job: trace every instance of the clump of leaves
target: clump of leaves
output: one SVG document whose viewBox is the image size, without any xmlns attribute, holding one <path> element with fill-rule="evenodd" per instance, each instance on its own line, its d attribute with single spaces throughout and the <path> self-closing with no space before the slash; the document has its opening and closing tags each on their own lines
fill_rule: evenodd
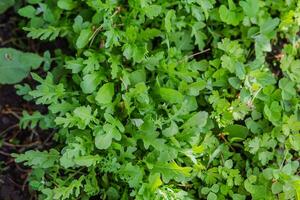
<svg viewBox="0 0 300 200">
<path fill-rule="evenodd" d="M 59 37 L 65 37 L 76 52 L 75 56 L 62 56 L 63 62 L 59 62 L 44 79 L 33 73 L 33 78 L 40 83 L 35 89 L 26 88 L 26 98 L 35 99 L 37 103 L 47 105 L 49 109 L 46 119 L 57 131 L 55 139 L 59 145 L 48 151 L 31 151 L 17 156 L 16 160 L 34 168 L 29 180 L 32 188 L 39 191 L 42 199 L 88 199 L 94 195 L 104 199 L 212 199 L 300 199 L 299 157 L 300 143 L 300 113 L 299 109 L 300 69 L 299 50 L 300 4 L 297 0 L 279 1 L 245 0 L 237 3 L 232 0 L 182 0 L 178 1 L 148 0 L 111 1 L 87 0 L 28 0 L 27 5 L 19 10 L 20 15 L 28 20 L 27 26 L 23 28 L 30 37 L 45 40 L 53 40 Z M 275 55 L 272 63 L 266 62 L 267 53 L 272 52 L 272 44 L 279 42 L 283 37 L 286 41 L 280 55 Z M 23 126 L 39 124 L 23 120 Z M 269 69 L 274 69 L 276 62 L 275 73 Z"/>
</svg>

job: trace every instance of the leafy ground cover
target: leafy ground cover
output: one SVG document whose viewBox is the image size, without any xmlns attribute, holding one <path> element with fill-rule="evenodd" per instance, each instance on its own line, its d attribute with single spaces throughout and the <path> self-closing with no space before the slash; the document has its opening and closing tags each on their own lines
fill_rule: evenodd
<svg viewBox="0 0 300 200">
<path fill-rule="evenodd" d="M 26 100 L 47 108 L 46 112 L 24 110 L 19 123 L 20 127 L 29 130 L 52 130 L 54 143 L 48 148 L 33 149 L 11 154 L 16 162 L 32 169 L 28 175 L 29 188 L 37 192 L 40 199 L 123 199 L 170 199 L 174 200 L 181 199 L 232 199 L 236 200 L 253 199 L 300 199 L 299 157 L 300 143 L 300 113 L 299 108 L 300 70 L 299 48 L 300 4 L 297 0 L 277 1 L 245 0 L 241 1 L 225 0 L 182 0 L 178 1 L 150 0 L 107 1 L 93 0 L 28 0 L 14 6 L 19 16 L 19 25 L 26 34 L 37 43 L 44 41 L 56 42 L 62 37 L 68 42 L 60 49 L 42 49 L 33 55 L 31 49 L 0 48 L 0 83 L 5 84 L 15 84 L 27 77 L 34 79 L 35 84 L 24 83 L 15 85 L 17 93 Z M 0 13 L 9 8 L 7 2 L 6 7 L 0 4 Z"/>
</svg>

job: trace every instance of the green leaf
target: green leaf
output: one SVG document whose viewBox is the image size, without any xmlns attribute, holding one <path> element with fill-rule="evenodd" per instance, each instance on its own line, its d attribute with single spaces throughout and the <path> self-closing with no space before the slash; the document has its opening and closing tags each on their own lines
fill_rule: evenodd
<svg viewBox="0 0 300 200">
<path fill-rule="evenodd" d="M 18 14 L 24 17 L 31 18 L 35 17 L 35 15 L 36 11 L 34 7 L 29 5 L 29 6 L 24 7 L 18 10 Z"/>
<path fill-rule="evenodd" d="M 18 155 L 19 154 L 13 154 L 13 157 L 17 158 L 14 160 L 18 163 L 23 162 L 26 166 L 30 166 L 34 168 L 42 168 L 44 169 L 53 167 L 54 165 L 57 161 L 59 157 L 59 152 L 53 149 L 52 148 L 49 152 L 45 151 L 35 151 L 31 150 L 26 152 L 26 153 Z"/>
<path fill-rule="evenodd" d="M 232 87 L 236 89 L 240 89 L 241 84 L 239 79 L 235 77 L 230 77 L 228 80 L 228 81 Z"/>
<path fill-rule="evenodd" d="M 183 102 L 183 98 L 184 98 L 182 94 L 176 90 L 169 88 L 159 88 L 159 93 L 163 100 L 167 102 L 172 104 L 181 103 Z"/>
<path fill-rule="evenodd" d="M 135 166 L 130 163 L 129 163 L 125 165 L 124 168 L 121 169 L 120 172 L 122 176 L 128 183 L 130 187 L 134 188 L 138 188 L 142 181 L 143 177 L 143 173 L 144 173 L 142 168 L 136 165 Z"/>
<path fill-rule="evenodd" d="M 0 3 L 0 14 L 4 13 L 6 10 L 15 4 L 15 0 L 1 0 Z"/>
<path fill-rule="evenodd" d="M 264 107 L 264 112 L 266 116 L 274 125 L 278 125 L 280 121 L 281 117 L 281 114 L 282 108 L 277 101 L 273 101 L 270 106 L 266 105 Z"/>
<path fill-rule="evenodd" d="M 95 146 L 99 149 L 107 149 L 111 146 L 113 138 L 119 141 L 121 138 L 121 134 L 120 132 L 114 125 L 110 124 L 106 124 L 102 127 L 104 128 L 100 128 L 96 129 L 95 134 L 96 135 L 95 140 Z"/>
<path fill-rule="evenodd" d="M 105 35 L 107 39 L 106 40 L 105 47 L 108 48 L 115 46 L 119 46 L 121 44 L 119 43 L 120 37 L 120 33 L 114 29 L 111 29 L 107 31 L 103 34 Z"/>
<path fill-rule="evenodd" d="M 245 14 L 250 17 L 255 17 L 257 14 L 259 10 L 259 4 L 260 4 L 259 0 L 247 0 L 245 1 L 240 1 L 239 3 L 241 7 L 242 7 Z"/>
<path fill-rule="evenodd" d="M 204 89 L 205 89 L 206 85 L 206 82 L 204 80 L 200 80 L 198 81 L 193 83 L 188 86 L 189 90 L 188 88 L 188 95 L 194 96 L 198 96 L 200 91 Z"/>
<path fill-rule="evenodd" d="M 42 0 L 27 0 L 28 3 L 32 4 L 36 4 L 41 3 Z"/>
<path fill-rule="evenodd" d="M 164 163 L 156 163 L 151 171 L 153 172 L 151 173 L 160 173 L 164 182 L 167 183 L 172 179 L 177 181 L 180 182 L 184 181 L 190 178 L 192 169 L 191 167 L 183 167 L 179 166 L 176 162 L 172 161 L 174 162 Z"/>
<path fill-rule="evenodd" d="M 111 134 L 106 134 L 103 132 L 97 132 L 96 135 L 95 140 L 95 144 L 98 149 L 106 149 L 110 147 L 111 143 L 113 138 Z"/>
<path fill-rule="evenodd" d="M 40 38 L 38 39 L 45 40 L 49 40 L 51 41 L 55 39 L 60 36 L 65 36 L 68 32 L 69 31 L 65 28 L 67 27 L 59 27 L 49 26 L 45 28 L 26 27 L 23 28 L 23 30 L 28 31 L 27 37 L 29 37 L 35 39 Z"/>
<path fill-rule="evenodd" d="M 79 49 L 83 49 L 89 42 L 89 40 L 93 33 L 91 30 L 92 29 L 84 29 L 82 30 L 81 31 L 79 37 L 77 39 L 76 43 L 76 47 Z"/>
<path fill-rule="evenodd" d="M 175 11 L 173 10 L 169 10 L 166 15 L 165 20 L 165 28 L 167 32 L 171 32 L 172 28 L 172 21 L 175 17 L 176 19 Z"/>
<path fill-rule="evenodd" d="M 162 134 L 167 137 L 171 137 L 178 133 L 178 127 L 176 123 L 172 121 L 170 127 L 167 128 L 163 130 Z"/>
<path fill-rule="evenodd" d="M 157 187 L 158 189 L 159 187 L 160 186 L 164 183 L 161 180 L 159 173 L 153 173 L 155 174 L 150 174 L 149 177 L 149 181 L 150 191 L 152 192 L 156 191 Z"/>
<path fill-rule="evenodd" d="M 83 76 L 83 80 L 80 84 L 81 90 L 82 88 L 83 93 L 88 94 L 92 93 L 96 90 L 98 86 L 104 78 L 103 74 L 101 73 L 94 72 L 94 73 Z"/>
<path fill-rule="evenodd" d="M 31 69 L 35 69 L 39 67 L 43 61 L 43 58 L 36 54 L 32 53 L 26 53 L 10 48 L 1 48 L 0 51 L 0 83 L 3 84 L 12 84 L 17 83 L 23 80 L 29 73 Z"/>
<path fill-rule="evenodd" d="M 279 84 L 279 88 L 281 88 L 282 92 L 282 98 L 285 100 L 289 100 L 295 97 L 296 97 L 296 91 L 294 87 L 295 85 L 292 81 L 286 78 L 282 78 L 281 80 L 280 78 Z"/>
<path fill-rule="evenodd" d="M 221 5 L 219 9 L 219 12 L 221 20 L 226 23 L 234 26 L 237 26 L 243 18 L 243 15 L 235 10 L 231 10 L 226 7 L 225 5 Z"/>
<path fill-rule="evenodd" d="M 95 99 L 97 103 L 102 104 L 107 104 L 112 103 L 112 101 L 114 94 L 114 84 L 112 83 L 107 83 L 103 85 L 99 90 L 96 95 Z"/>
<path fill-rule="evenodd" d="M 274 182 L 272 185 L 271 190 L 272 188 L 272 192 L 273 194 L 277 194 L 281 192 L 282 192 L 283 189 L 283 185 L 279 182 Z"/>
<path fill-rule="evenodd" d="M 58 0 L 57 5 L 58 7 L 64 10 L 72 10 L 77 7 L 77 3 L 75 2 L 73 1 L 75 0 Z"/>
<path fill-rule="evenodd" d="M 192 0 L 170 1 L 138 0 L 121 1 L 115 0 L 17 0 L 13 9 L 19 9 L 20 1 L 24 7 L 18 11 L 23 17 L 8 19 L 3 29 L 12 28 L 12 33 L 1 34 L 0 43 L 4 45 L 15 45 L 40 51 L 48 48 L 49 44 L 41 44 L 38 40 L 22 45 L 25 40 L 15 37 L 13 24 L 17 23 L 19 28 L 28 32 L 28 37 L 43 40 L 54 40 L 60 37 L 53 51 L 43 54 L 44 70 L 51 71 L 47 75 L 40 70 L 31 76 L 36 82 L 32 85 L 29 77 L 29 84 L 16 87 L 18 94 L 23 95 L 26 99 L 45 106 L 40 113 L 29 109 L 20 120 L 21 127 L 39 133 L 41 128 L 51 128 L 50 132 L 54 131 L 54 142 L 49 152 L 29 153 L 23 160 L 32 170 L 28 178 L 29 186 L 44 200 L 88 199 L 99 198 L 110 200 L 122 200 L 135 199 L 139 200 L 168 199 L 172 200 L 219 199 L 246 200 L 296 199 L 300 196 L 298 179 L 300 142 L 299 99 L 300 73 L 299 44 L 299 6 L 297 0 L 222 0 Z M 15 146 L 21 152 L 30 140 L 39 139 L 34 132 L 31 137 L 24 136 L 25 141 L 7 138 L 0 143 L 7 154 Z M 39 66 L 18 65 L 18 71 L 11 73 L 10 81 L 26 68 L 26 73 Z M 6 98 L 7 87 L 2 86 L 0 101 Z M 19 59 L 26 64 L 34 60 L 30 57 Z M 46 142 L 49 138 L 47 134 L 39 138 Z M 8 77 L 0 72 L 0 81 Z M 53 149 L 54 159 L 49 155 Z M 9 136 L 9 130 L 4 135 Z"/>
<path fill-rule="evenodd" d="M 264 87 L 268 85 L 272 85 L 276 83 L 276 80 L 272 73 L 260 71 L 253 71 L 252 73 L 253 77 L 255 77 L 256 78 L 258 83 L 260 84 Z"/>
<path fill-rule="evenodd" d="M 145 70 L 141 69 L 142 70 L 137 70 L 131 73 L 129 77 L 130 81 L 132 85 L 135 85 L 141 82 L 146 82 L 146 74 Z"/>
<path fill-rule="evenodd" d="M 214 4 L 217 3 L 213 0 L 201 0 L 203 1 L 198 1 L 198 2 L 200 5 L 205 15 L 205 18 L 208 19 L 209 17 L 209 16 L 211 9 L 215 8 L 214 7 Z"/>
<path fill-rule="evenodd" d="M 212 192 L 210 192 L 207 197 L 207 200 L 217 200 L 218 198 L 216 194 Z"/>
<path fill-rule="evenodd" d="M 192 116 L 184 123 L 182 127 L 185 128 L 197 127 L 201 128 L 205 126 L 207 122 L 208 117 L 208 113 L 204 111 L 201 111 L 197 113 Z"/>
<path fill-rule="evenodd" d="M 65 95 L 65 89 L 63 84 L 61 83 L 57 85 L 54 83 L 54 79 L 52 74 L 50 73 L 49 72 L 44 80 L 39 76 L 36 74 L 32 73 L 32 78 L 40 83 L 35 90 L 29 92 L 29 95 L 36 99 L 36 103 L 39 104 L 48 104 L 57 103 L 59 99 L 63 98 Z"/>
<path fill-rule="evenodd" d="M 224 131 L 229 133 L 229 137 L 228 137 L 231 143 L 232 142 L 237 141 L 241 141 L 245 139 L 247 137 L 248 133 L 248 129 L 244 126 L 236 124 L 232 125 L 230 125 L 224 128 Z"/>
<path fill-rule="evenodd" d="M 146 7 L 145 6 L 144 11 L 147 17 L 149 17 L 150 19 L 154 19 L 153 18 L 158 16 L 161 12 L 162 8 L 160 5 L 150 5 Z"/>
<path fill-rule="evenodd" d="M 278 25 L 280 21 L 278 18 L 268 18 L 267 20 L 263 21 L 260 25 L 260 33 L 264 35 L 268 36 L 273 33 L 274 33 L 275 29 Z"/>
<path fill-rule="evenodd" d="M 45 116 L 41 115 L 41 113 L 37 111 L 33 113 L 30 115 L 27 111 L 23 111 L 22 114 L 22 118 L 20 120 L 19 124 L 22 129 L 24 129 L 28 127 L 30 127 L 32 129 L 36 127 L 37 127 L 37 126 L 41 120 L 45 118 Z"/>
<path fill-rule="evenodd" d="M 98 155 L 89 155 L 87 156 L 82 156 L 74 159 L 75 163 L 80 166 L 91 167 L 91 166 L 95 166 L 101 159 L 102 158 Z"/>
<path fill-rule="evenodd" d="M 260 152 L 258 155 L 259 160 L 261 161 L 262 165 L 266 165 L 269 161 L 273 159 L 273 153 L 268 151 L 262 151 L 264 152 Z"/>
<path fill-rule="evenodd" d="M 60 199 L 68 199 L 72 196 L 73 196 L 74 194 L 75 198 L 79 196 L 80 192 L 80 188 L 82 187 L 82 182 L 84 178 L 84 176 L 79 176 L 81 177 L 77 179 L 72 181 L 71 183 L 66 186 L 64 186 L 56 187 L 53 191 L 53 199 L 57 200 Z"/>
<path fill-rule="evenodd" d="M 63 125 L 64 128 L 68 127 L 72 127 L 76 126 L 80 129 L 83 130 L 92 122 L 96 120 L 95 117 L 96 113 L 97 115 L 97 110 L 94 111 L 94 113 L 92 113 L 92 110 L 90 106 L 80 106 L 75 109 L 72 114 L 68 113 L 67 113 L 65 117 L 56 117 L 55 122 L 58 125 Z"/>
</svg>

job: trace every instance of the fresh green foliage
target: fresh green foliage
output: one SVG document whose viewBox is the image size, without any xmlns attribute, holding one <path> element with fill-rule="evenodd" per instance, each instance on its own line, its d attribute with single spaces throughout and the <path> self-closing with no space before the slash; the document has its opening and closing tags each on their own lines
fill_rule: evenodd
<svg viewBox="0 0 300 200">
<path fill-rule="evenodd" d="M 15 4 L 15 0 L 1 0 L 0 3 L 0 14 L 4 13 L 6 10 Z"/>
<path fill-rule="evenodd" d="M 26 5 L 18 11 L 28 23 L 23 29 L 28 32 L 28 37 L 52 40 L 61 37 L 66 38 L 74 55 L 60 55 L 52 70 L 44 77 L 32 74 L 38 85 L 34 90 L 27 85 L 18 86 L 18 93 L 29 100 L 34 99 L 36 103 L 48 106 L 49 113 L 44 116 L 39 113 L 25 114 L 21 122 L 22 127 L 32 127 L 54 128 L 57 145 L 48 151 L 31 151 L 15 156 L 17 161 L 33 168 L 29 181 L 31 187 L 39 192 L 41 199 L 53 200 L 64 199 L 89 199 L 94 196 L 110 200 L 123 199 L 157 200 L 161 199 L 184 200 L 200 199 L 219 200 L 227 199 L 242 200 L 300 199 L 299 159 L 300 155 L 300 95 L 300 54 L 299 50 L 300 4 L 297 0 L 245 0 L 241 1 L 225 0 L 181 0 L 177 1 L 155 0 L 85 0 L 28 0 Z"/>
<path fill-rule="evenodd" d="M 32 53 L 26 53 L 10 48 L 0 48 L 0 83 L 3 84 L 12 84 L 17 83 L 24 79 L 26 77 L 27 77 L 30 71 L 39 67 L 43 61 L 43 58 L 36 54 Z"/>
</svg>

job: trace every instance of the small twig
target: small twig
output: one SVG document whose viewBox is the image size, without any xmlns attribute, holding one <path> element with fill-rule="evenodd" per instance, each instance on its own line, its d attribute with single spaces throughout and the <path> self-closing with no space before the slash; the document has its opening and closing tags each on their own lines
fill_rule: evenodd
<svg viewBox="0 0 300 200">
<path fill-rule="evenodd" d="M 49 135 L 43 142 L 43 143 L 47 143 L 53 136 L 55 133 L 55 131 L 52 131 Z"/>
<path fill-rule="evenodd" d="M 15 162 L 14 158 L 10 158 L 9 160 L 5 162 L 5 166 L 9 166 L 8 165 Z"/>
<path fill-rule="evenodd" d="M 90 38 L 89 39 L 90 43 L 89 47 L 91 47 L 92 43 L 93 45 L 94 40 L 99 32 L 102 30 L 103 26 L 102 23 L 94 32 Z M 117 7 L 115 11 L 111 17 L 110 17 L 111 19 L 120 12 L 121 12 L 121 7 Z M 121 25 L 123 25 L 122 23 Z"/>
<path fill-rule="evenodd" d="M 232 151 L 236 152 L 235 148 L 234 148 L 231 144 L 225 137 L 224 133 L 220 133 L 219 136 L 227 145 L 228 143 L 228 145 L 231 149 Z"/>
<path fill-rule="evenodd" d="M 114 24 L 113 27 L 120 27 L 124 26 L 123 22 L 122 24 Z"/>
<path fill-rule="evenodd" d="M 93 44 L 94 40 L 97 35 L 102 29 L 103 26 L 101 24 L 94 32 L 90 38 L 89 37 L 90 45 L 89 44 L 90 48 L 92 44 Z"/>
<path fill-rule="evenodd" d="M 24 169 L 20 167 L 16 162 L 15 164 L 16 168 L 20 171 L 27 173 L 29 173 L 33 170 L 29 169 Z"/>
<path fill-rule="evenodd" d="M 115 11 L 111 17 L 111 19 L 120 12 L 121 12 L 121 8 L 122 7 L 118 6 Z"/>
<path fill-rule="evenodd" d="M 18 127 L 18 124 L 15 124 L 11 126 L 6 129 L 0 133 L 0 135 L 2 135 L 11 130 Z"/>
<path fill-rule="evenodd" d="M 22 189 L 22 186 L 21 185 L 17 183 L 9 177 L 8 176 L 9 181 L 10 181 L 16 186 L 21 189 Z"/>
<path fill-rule="evenodd" d="M 12 144 L 7 142 L 3 142 L 3 145 L 6 146 L 16 148 L 20 148 L 25 147 L 27 148 L 41 144 L 41 142 L 39 141 L 37 141 L 32 143 L 26 144 Z"/>
<path fill-rule="evenodd" d="M 36 130 L 37 129 L 32 128 L 34 129 L 30 129 L 36 136 L 36 138 L 37 136 L 39 140 L 40 139 L 39 135 Z"/>
<path fill-rule="evenodd" d="M 187 57 L 187 59 L 193 58 L 193 57 L 207 52 L 210 51 L 210 48 L 207 49 L 200 52 L 195 53 Z"/>
<path fill-rule="evenodd" d="M 22 185 L 22 191 L 25 191 L 25 187 L 27 186 L 28 178 L 27 176 L 23 184 Z"/>
<path fill-rule="evenodd" d="M 286 152 L 280 166 L 280 168 L 281 170 L 283 166 L 287 156 L 288 152 L 287 150 Z"/>
<path fill-rule="evenodd" d="M 11 140 L 15 138 L 21 131 L 19 128 L 17 131 L 12 132 L 12 134 L 8 136 L 11 136 L 7 138 L 7 140 Z"/>
<path fill-rule="evenodd" d="M 5 114 L 10 114 L 14 116 L 16 118 L 20 120 L 21 118 L 17 113 L 12 110 L 8 109 L 9 110 L 3 110 L 2 113 Z"/>
<path fill-rule="evenodd" d="M 11 157 L 11 155 L 10 154 L 0 150 L 0 154 L 7 157 Z"/>
<path fill-rule="evenodd" d="M 211 50 L 210 49 L 209 47 L 208 49 L 206 49 L 200 52 L 195 53 L 191 55 L 185 57 L 181 60 L 178 62 L 181 63 L 185 60 L 187 59 L 188 60 L 194 57 L 195 56 L 205 53 Z"/>
<path fill-rule="evenodd" d="M 260 87 L 255 94 L 252 99 L 250 103 L 252 105 L 257 96 L 262 89 L 262 87 Z"/>
</svg>

